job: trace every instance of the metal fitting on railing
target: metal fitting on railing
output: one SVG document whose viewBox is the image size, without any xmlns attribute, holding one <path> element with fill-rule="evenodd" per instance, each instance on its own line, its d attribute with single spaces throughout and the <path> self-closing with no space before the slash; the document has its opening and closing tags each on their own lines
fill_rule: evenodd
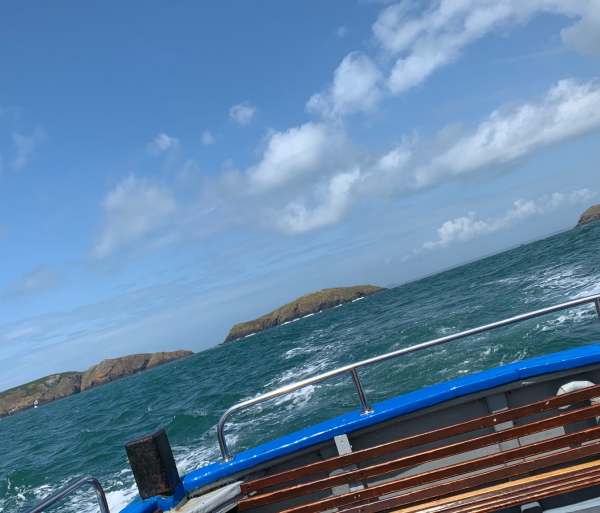
<svg viewBox="0 0 600 513">
<path fill-rule="evenodd" d="M 489 331 L 548 314 L 591 303 L 595 305 L 598 316 L 600 317 L 600 294 L 574 300 L 557 305 L 519 315 L 499 321 L 428 341 L 364 360 L 329 371 L 282 387 L 234 405 L 224 412 L 217 425 L 217 436 L 222 456 L 225 461 L 230 461 L 232 457 L 226 443 L 224 432 L 225 423 L 231 414 L 256 404 L 287 394 L 304 387 L 344 373 L 350 373 L 357 391 L 363 414 L 367 414 L 373 411 L 369 405 L 358 374 L 358 369 L 365 366 L 395 357 L 470 336 Z"/>
<path fill-rule="evenodd" d="M 61 501 L 67 496 L 86 485 L 90 485 L 94 488 L 101 513 L 110 513 L 105 493 L 99 481 L 95 478 L 91 476 L 86 476 L 71 483 L 54 494 L 50 495 L 37 505 L 28 511 L 27 513 L 41 513 L 47 510 L 51 506 Z"/>
</svg>

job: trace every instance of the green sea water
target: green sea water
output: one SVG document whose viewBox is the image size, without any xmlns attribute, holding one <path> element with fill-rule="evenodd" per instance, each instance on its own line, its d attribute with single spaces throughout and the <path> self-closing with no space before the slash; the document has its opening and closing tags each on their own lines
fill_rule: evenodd
<svg viewBox="0 0 600 513">
<path fill-rule="evenodd" d="M 23 511 L 70 480 L 86 473 L 98 477 L 108 492 L 110 510 L 115 513 L 135 496 L 136 491 L 123 446 L 129 439 L 161 427 L 166 428 L 181 474 L 219 458 L 215 427 L 221 413 L 232 404 L 288 383 L 353 361 L 566 300 L 600 292 L 600 222 L 539 241 L 327 311 L 166 365 L 14 416 L 0 419 L 0 513 Z M 520 359 L 600 341 L 600 323 L 589 305 L 490 333 L 471 337 L 373 366 L 362 371 L 368 399 L 373 402 L 427 385 Z M 311 386 L 232 417 L 226 435 L 234 452 L 358 407 L 350 379 L 341 377 L 316 386 Z M 98 511 L 92 491 L 75 495 L 55 511 L 74 513 Z"/>
</svg>

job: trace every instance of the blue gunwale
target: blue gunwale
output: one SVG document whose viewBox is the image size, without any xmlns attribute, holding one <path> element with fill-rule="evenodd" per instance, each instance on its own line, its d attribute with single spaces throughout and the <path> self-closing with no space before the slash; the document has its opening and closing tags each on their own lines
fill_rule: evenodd
<svg viewBox="0 0 600 513">
<path fill-rule="evenodd" d="M 122 513 L 152 513 L 159 505 L 164 511 L 174 507 L 186 494 L 211 483 L 260 464 L 298 451 L 331 439 L 336 435 L 353 432 L 385 421 L 457 398 L 528 378 L 594 364 L 600 363 L 600 343 L 585 346 L 515 362 L 433 385 L 374 404 L 372 413 L 364 415 L 357 410 L 336 417 L 259 445 L 239 453 L 229 462 L 219 461 L 193 471 L 182 477 L 182 484 L 173 497 L 153 497 L 145 500 L 137 499 L 122 510 Z"/>
</svg>

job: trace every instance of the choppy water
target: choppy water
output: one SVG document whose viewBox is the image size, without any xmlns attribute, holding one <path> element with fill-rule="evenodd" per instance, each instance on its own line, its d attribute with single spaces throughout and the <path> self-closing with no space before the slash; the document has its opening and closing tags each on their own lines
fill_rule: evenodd
<svg viewBox="0 0 600 513">
<path fill-rule="evenodd" d="M 577 297 L 600 292 L 600 222 L 582 229 L 577 229 L 399 287 L 355 303 L 348 304 L 257 335 L 231 345 L 211 349 L 182 360 L 0 421 L 0 513 L 21 511 L 82 473 L 96 475 L 107 489 L 111 511 L 116 512 L 135 495 L 135 487 L 122 444 L 137 435 L 165 426 L 182 473 L 218 458 L 215 426 L 220 415 L 231 404 L 289 382 L 353 361 L 488 322 Z M 583 307 L 418 353 L 366 369 L 363 373 L 368 399 L 374 401 L 461 375 L 523 358 L 600 341 L 600 325 L 591 307 Z M 355 396 L 349 379 L 339 379 L 305 389 L 234 417 L 226 434 L 236 451 L 356 407 Z M 97 511 L 93 492 L 82 492 L 56 511 L 76 513 Z"/>
</svg>

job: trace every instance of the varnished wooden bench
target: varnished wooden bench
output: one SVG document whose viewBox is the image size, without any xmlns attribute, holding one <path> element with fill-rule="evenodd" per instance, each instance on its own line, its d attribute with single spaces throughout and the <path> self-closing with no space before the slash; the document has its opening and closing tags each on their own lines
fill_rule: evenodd
<svg viewBox="0 0 600 513">
<path fill-rule="evenodd" d="M 519 505 L 533 500 L 537 501 L 560 494 L 567 493 L 598 484 L 600 480 L 600 459 L 590 462 L 540 474 L 461 494 L 397 510 L 393 513 L 489 513 Z M 359 507 L 354 511 L 362 511 Z"/>
<path fill-rule="evenodd" d="M 527 405 L 505 410 L 425 433 L 415 435 L 252 480 L 241 484 L 243 498 L 239 504 L 239 510 L 244 511 L 267 506 L 286 513 L 310 513 L 335 509 L 349 513 L 375 513 L 414 506 L 494 484 L 600 456 L 600 425 L 577 431 L 571 432 L 521 445 L 523 437 L 570 425 L 600 416 L 600 404 L 590 405 L 589 399 L 600 396 L 600 384 Z M 411 475 L 401 475 L 414 466 L 463 455 L 463 460 Z M 464 454 L 510 440 L 519 440 L 514 448 L 476 457 Z M 481 435 L 477 432 L 471 438 L 444 444 L 446 439 L 519 420 L 519 425 Z M 380 480 L 375 484 L 343 494 L 326 496 L 333 487 L 348 484 L 364 484 L 373 479 Z M 585 488 L 600 481 L 600 468 L 597 473 L 592 473 L 585 479 L 576 482 Z M 398 457 L 399 452 L 436 442 L 436 447 Z M 525 487 L 519 496 L 525 503 L 531 501 Z M 359 467 L 328 476 L 331 471 L 347 468 L 353 465 Z M 533 415 L 533 420 L 525 421 Z"/>
</svg>

